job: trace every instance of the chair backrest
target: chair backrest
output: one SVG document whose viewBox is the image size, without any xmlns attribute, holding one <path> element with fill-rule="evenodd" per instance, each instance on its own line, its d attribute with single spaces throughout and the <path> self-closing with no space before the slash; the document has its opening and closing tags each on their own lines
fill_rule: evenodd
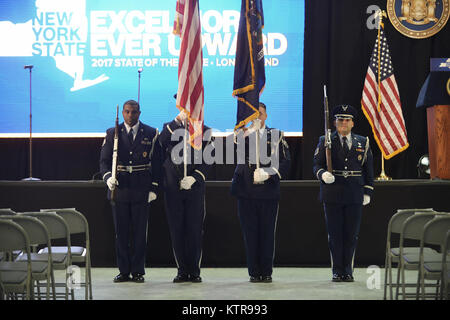
<svg viewBox="0 0 450 320">
<path fill-rule="evenodd" d="M 29 238 L 25 230 L 21 226 L 14 222 L 8 219 L 0 219 L 0 251 L 4 251 L 23 250 L 27 252 L 28 258 L 30 253 L 30 243 Z"/>
<path fill-rule="evenodd" d="M 22 215 L 16 215 L 10 216 L 0 216 L 0 219 L 9 219 L 20 225 L 26 232 L 29 238 L 31 245 L 40 245 L 51 246 L 49 232 L 45 224 L 35 217 Z"/>
<path fill-rule="evenodd" d="M 445 244 L 446 239 L 445 238 L 447 233 L 450 229 L 450 215 L 438 215 L 426 224 L 423 231 L 422 244 L 428 244 L 439 245 L 441 250 L 444 250 Z"/>
<path fill-rule="evenodd" d="M 0 215 L 16 215 L 16 212 L 9 208 L 0 208 Z"/>
<path fill-rule="evenodd" d="M 392 216 L 389 222 L 388 231 L 388 233 L 401 233 L 402 228 L 405 221 L 411 216 L 417 213 L 422 212 L 433 212 L 435 211 L 431 208 L 427 208 L 421 209 L 416 208 L 414 209 L 398 209 L 396 213 Z"/>
<path fill-rule="evenodd" d="M 411 216 L 404 222 L 401 233 L 400 238 L 400 246 L 404 245 L 403 244 L 403 240 L 406 239 L 421 240 L 422 238 L 424 227 L 426 223 L 438 216 L 442 215 L 442 213 L 436 212 L 421 212 L 415 214 Z"/>
<path fill-rule="evenodd" d="M 58 215 L 54 212 L 21 212 L 18 214 L 34 217 L 38 219 L 45 224 L 49 232 L 50 239 L 67 239 L 68 245 L 70 247 L 70 232 L 69 227 L 63 218 Z"/>
<path fill-rule="evenodd" d="M 71 234 L 84 233 L 89 234 L 88 222 L 84 215 L 80 212 L 73 208 L 61 208 L 59 209 L 41 209 L 40 212 L 55 212 L 65 220 L 69 227 Z"/>
</svg>

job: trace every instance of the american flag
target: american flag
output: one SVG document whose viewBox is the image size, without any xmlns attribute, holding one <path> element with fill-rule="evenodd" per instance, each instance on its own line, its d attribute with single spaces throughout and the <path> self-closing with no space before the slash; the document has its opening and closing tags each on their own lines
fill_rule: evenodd
<svg viewBox="0 0 450 320">
<path fill-rule="evenodd" d="M 199 12 L 199 0 L 178 0 L 176 4 L 176 13 L 173 33 L 181 37 L 181 42 L 178 73 L 178 87 L 176 104 L 178 108 L 183 110 L 187 113 L 189 121 L 189 139 L 191 146 L 196 149 L 200 149 L 202 145 L 203 126 L 204 118 L 204 92 L 202 72 L 203 59 L 202 55 L 201 28 Z"/>
<path fill-rule="evenodd" d="M 380 26 L 380 37 L 376 39 L 375 46 L 370 61 L 366 76 L 363 90 L 361 103 L 363 112 L 371 125 L 374 137 L 385 159 L 389 159 L 408 148 L 407 133 L 401 107 L 400 96 L 395 78 L 387 41 L 384 31 Z M 378 69 L 380 72 L 380 80 L 378 77 Z"/>
</svg>

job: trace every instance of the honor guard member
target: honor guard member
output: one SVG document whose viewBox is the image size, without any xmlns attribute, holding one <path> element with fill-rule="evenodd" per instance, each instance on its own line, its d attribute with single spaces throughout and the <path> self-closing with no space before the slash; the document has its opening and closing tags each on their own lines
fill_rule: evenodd
<svg viewBox="0 0 450 320">
<path fill-rule="evenodd" d="M 158 130 L 139 121 L 139 117 L 141 113 L 139 104 L 133 100 L 129 100 L 124 103 L 122 113 L 124 120 L 118 127 L 118 139 L 117 179 L 112 178 L 112 163 L 115 127 L 108 129 L 102 146 L 100 160 L 100 169 L 108 188 L 108 199 L 111 199 L 111 191 L 116 190 L 112 204 L 112 208 L 116 237 L 116 248 L 117 262 L 120 273 L 114 278 L 114 282 L 122 282 L 131 280 L 135 282 L 144 282 L 146 245 L 147 245 L 147 227 L 150 202 L 156 199 L 161 169 L 161 153 L 158 141 Z"/>
<path fill-rule="evenodd" d="M 205 182 L 211 165 L 205 163 L 202 156 L 204 148 L 211 143 L 211 130 L 205 125 L 203 129 L 203 136 L 202 149 L 194 151 L 189 142 L 186 142 L 188 158 L 186 176 L 184 178 L 184 152 L 183 141 L 185 134 L 185 122 L 189 121 L 182 110 L 173 121 L 164 124 L 159 140 L 161 145 L 163 156 L 163 186 L 165 193 L 165 207 L 175 260 L 177 265 L 177 276 L 173 279 L 174 283 L 188 282 L 201 283 L 200 268 L 202 253 L 203 222 L 205 215 Z"/>
<path fill-rule="evenodd" d="M 232 181 L 231 194 L 237 197 L 238 205 L 238 212 L 246 251 L 248 271 L 250 278 L 250 282 L 272 282 L 272 277 L 275 243 L 275 234 L 278 211 L 278 204 L 280 196 L 280 180 L 288 177 L 290 165 L 290 156 L 289 149 L 282 132 L 276 129 L 265 127 L 265 120 L 267 119 L 266 106 L 260 102 L 259 107 L 260 115 L 245 133 L 245 164 L 237 164 Z M 251 152 L 256 153 L 255 143 L 257 139 L 250 139 L 251 135 L 260 134 L 260 145 L 264 144 L 268 147 L 265 152 L 267 157 L 274 157 L 278 159 L 277 163 L 260 164 L 260 168 L 256 169 L 256 161 L 250 161 Z"/>
<path fill-rule="evenodd" d="M 338 282 L 342 281 L 353 282 L 353 263 L 360 225 L 363 205 L 369 204 L 373 190 L 373 158 L 368 137 L 357 135 L 351 132 L 354 125 L 353 120 L 356 116 L 356 111 L 351 105 L 339 105 L 333 109 L 332 113 L 335 119 L 334 124 L 337 130 L 331 134 L 331 145 L 332 173 L 327 171 L 325 151 L 325 137 L 321 136 L 314 155 L 314 161 L 313 171 L 320 183 L 320 192 L 319 199 L 323 203 L 328 234 L 328 241 L 332 262 L 332 282 Z"/>
</svg>

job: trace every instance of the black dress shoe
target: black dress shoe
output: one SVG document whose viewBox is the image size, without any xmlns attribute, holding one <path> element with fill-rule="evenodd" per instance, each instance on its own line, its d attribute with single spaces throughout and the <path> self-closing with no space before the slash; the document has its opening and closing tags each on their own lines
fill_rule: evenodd
<svg viewBox="0 0 450 320">
<path fill-rule="evenodd" d="M 129 275 L 125 275 L 120 273 L 121 274 L 119 274 L 114 278 L 113 282 L 116 283 L 125 282 L 130 281 L 130 279 Z"/>
<path fill-rule="evenodd" d="M 249 281 L 253 283 L 261 282 L 261 277 L 259 276 L 255 276 L 257 277 L 253 276 L 250 276 L 250 277 Z"/>
<path fill-rule="evenodd" d="M 143 274 L 135 273 L 137 274 L 133 274 L 131 281 L 138 283 L 143 283 L 145 280 L 143 276 Z"/>
<path fill-rule="evenodd" d="M 342 277 L 342 281 L 347 282 L 354 282 L 354 277 L 351 275 L 345 275 L 343 276 Z"/>
<path fill-rule="evenodd" d="M 188 276 L 186 275 L 177 275 L 173 280 L 174 283 L 179 283 L 188 282 L 190 281 Z"/>
<path fill-rule="evenodd" d="M 200 283 L 202 282 L 202 278 L 199 276 L 190 276 L 190 281 L 194 283 Z"/>
<path fill-rule="evenodd" d="M 272 281 L 272 277 L 270 276 L 262 276 L 261 278 L 261 282 L 267 283 L 271 283 Z"/>
<path fill-rule="evenodd" d="M 338 274 L 333 274 L 332 278 L 332 282 L 340 282 L 342 281 L 342 277 Z"/>
</svg>

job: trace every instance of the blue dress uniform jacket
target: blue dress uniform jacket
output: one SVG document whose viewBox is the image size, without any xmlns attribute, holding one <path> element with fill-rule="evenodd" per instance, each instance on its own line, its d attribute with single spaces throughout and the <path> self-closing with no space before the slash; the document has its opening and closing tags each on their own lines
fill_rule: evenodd
<svg viewBox="0 0 450 320">
<path fill-rule="evenodd" d="M 275 246 L 275 232 L 278 213 L 278 203 L 280 196 L 280 180 L 288 177 L 290 165 L 290 155 L 288 146 L 281 132 L 275 129 L 268 128 L 264 133 L 259 143 L 267 143 L 267 156 L 273 155 L 278 157 L 278 166 L 273 167 L 273 164 L 260 165 L 260 167 L 270 174 L 269 178 L 261 184 L 254 184 L 254 172 L 256 168 L 256 164 L 250 164 L 249 157 L 249 137 L 245 138 L 246 163 L 237 165 L 233 178 L 232 183 L 231 193 L 238 198 L 238 212 L 246 250 L 248 272 L 251 278 L 267 277 L 272 275 Z M 271 139 L 275 130 L 278 131 L 275 141 L 272 145 Z"/>
<path fill-rule="evenodd" d="M 184 176 L 184 163 L 174 157 L 183 157 L 183 149 L 184 127 L 174 120 L 164 124 L 159 140 L 161 145 L 163 156 L 163 173 L 162 182 L 165 193 L 165 206 L 174 255 L 178 270 L 178 276 L 194 278 L 199 276 L 202 253 L 202 245 L 203 223 L 205 215 L 205 184 L 211 165 L 206 163 L 202 157 L 203 152 L 207 146 L 212 147 L 209 127 L 205 126 L 203 131 L 204 135 L 202 149 L 197 152 L 187 143 L 189 159 L 187 166 L 187 175 L 196 178 L 190 190 L 180 190 L 180 182 Z M 171 153 L 174 148 L 180 148 L 174 151 L 176 155 Z"/>
<path fill-rule="evenodd" d="M 269 179 L 264 182 L 264 184 L 253 184 L 253 175 L 256 168 L 256 164 L 251 164 L 249 160 L 249 137 L 245 137 L 245 164 L 238 164 L 235 170 L 233 178 L 231 191 L 232 195 L 240 198 L 257 199 L 269 199 L 278 200 L 280 196 L 280 180 L 284 179 L 288 176 L 290 167 L 290 155 L 288 145 L 285 140 L 281 131 L 272 128 L 267 128 L 260 139 L 267 144 L 267 156 L 269 157 L 276 153 L 279 163 L 278 167 L 273 167 L 268 164 L 261 164 L 260 167 L 265 169 L 270 175 Z M 272 145 L 271 138 L 273 130 L 277 130 L 277 138 L 275 144 Z"/>
<path fill-rule="evenodd" d="M 361 220 L 363 199 L 365 194 L 371 196 L 373 192 L 373 158 L 368 138 L 351 133 L 352 144 L 347 154 L 345 154 L 339 137 L 336 131 L 331 134 L 331 149 L 333 172 L 336 180 L 331 184 L 324 184 L 322 176 L 326 170 L 325 141 L 324 136 L 320 137 L 318 145 L 314 155 L 313 166 L 313 172 L 320 181 L 320 190 L 319 199 L 323 202 L 328 236 L 328 240 L 332 261 L 332 272 L 335 277 L 347 279 L 353 272 L 353 262 Z"/>
<path fill-rule="evenodd" d="M 118 164 L 117 176 L 118 184 L 115 195 L 115 201 L 130 201 L 134 202 L 143 201 L 147 201 L 149 191 L 157 192 L 161 176 L 161 155 L 160 146 L 158 142 L 158 129 L 151 127 L 140 122 L 138 131 L 132 145 L 129 142 L 125 126 L 122 122 L 119 126 Z M 108 129 L 106 135 L 101 151 L 100 164 L 100 171 L 105 182 L 111 177 L 112 157 L 114 142 L 114 127 Z M 108 189 L 108 199 L 110 199 L 111 192 Z M 138 169 L 133 168 L 138 166 Z"/>
<path fill-rule="evenodd" d="M 117 263 L 121 274 L 125 275 L 134 274 L 145 274 L 145 257 L 147 241 L 147 227 L 149 208 L 148 198 L 150 191 L 157 192 L 161 173 L 161 153 L 158 141 L 158 130 L 140 122 L 134 141 L 130 144 L 124 123 L 119 124 L 119 131 L 117 173 L 118 184 L 116 188 L 114 202 L 112 208 L 116 237 L 116 253 Z M 106 137 L 102 146 L 100 158 L 100 170 L 105 182 L 111 177 L 112 161 L 114 141 L 114 128 L 109 128 L 106 133 Z M 108 199 L 111 199 L 111 193 L 108 189 Z M 130 247 L 130 238 L 133 246 L 133 251 Z"/>
</svg>

